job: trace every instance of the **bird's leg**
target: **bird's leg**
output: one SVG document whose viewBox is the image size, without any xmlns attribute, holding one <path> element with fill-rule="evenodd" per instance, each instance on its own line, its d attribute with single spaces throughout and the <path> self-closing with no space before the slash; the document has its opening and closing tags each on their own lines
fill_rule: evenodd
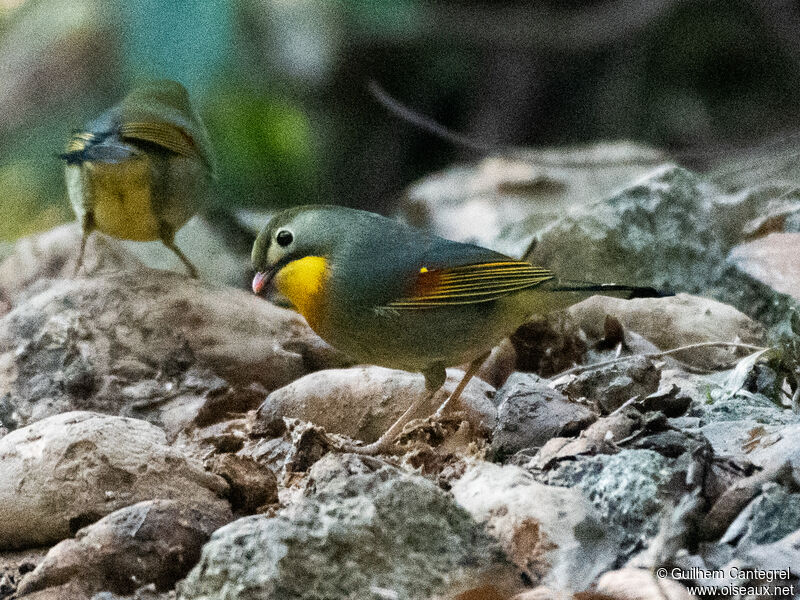
<svg viewBox="0 0 800 600">
<path fill-rule="evenodd" d="M 83 216 L 81 224 L 82 230 L 82 235 L 79 252 L 75 268 L 73 272 L 73 277 L 77 276 L 83 264 L 87 242 L 88 239 L 94 229 L 94 216 L 91 211 L 87 211 Z"/>
<path fill-rule="evenodd" d="M 340 447 L 343 451 L 366 455 L 387 454 L 396 452 L 394 445 L 394 439 L 402 429 L 414 416 L 421 407 L 429 405 L 430 401 L 446 380 L 446 372 L 443 365 L 437 365 L 424 372 L 427 392 L 425 396 L 414 401 L 395 423 L 376 441 L 364 446 L 359 446 L 347 444 Z"/>
<path fill-rule="evenodd" d="M 173 228 L 164 223 L 160 223 L 160 238 L 163 244 L 175 254 L 182 262 L 185 266 L 191 278 L 197 279 L 198 275 L 196 268 L 175 243 L 174 240 L 175 233 Z"/>
<path fill-rule="evenodd" d="M 450 404 L 450 410 L 453 410 L 452 406 L 460 404 L 460 397 L 469 382 L 478 371 L 489 356 L 491 352 L 487 352 L 471 362 L 463 377 L 453 392 L 442 404 L 435 413 L 435 416 L 439 417 L 443 415 L 446 409 Z"/>
</svg>

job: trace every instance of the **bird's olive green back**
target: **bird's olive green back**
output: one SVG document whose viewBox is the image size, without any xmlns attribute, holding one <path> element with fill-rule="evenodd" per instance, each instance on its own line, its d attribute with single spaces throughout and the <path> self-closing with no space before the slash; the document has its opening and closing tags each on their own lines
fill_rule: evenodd
<svg viewBox="0 0 800 600">
<path fill-rule="evenodd" d="M 355 311 L 387 307 L 399 309 L 432 307 L 445 301 L 446 290 L 432 298 L 429 294 L 423 302 L 416 299 L 420 290 L 413 289 L 422 275 L 472 265 L 498 264 L 503 271 L 500 279 L 484 279 L 477 283 L 475 278 L 490 275 L 485 267 L 482 273 L 466 272 L 459 281 L 458 275 L 448 275 L 449 292 L 461 294 L 461 301 L 465 301 L 466 294 L 479 292 L 492 285 L 497 293 L 507 293 L 520 286 L 509 286 L 509 277 L 519 277 L 517 283 L 529 287 L 552 277 L 548 270 L 538 269 L 482 247 L 450 241 L 421 231 L 399 222 L 373 213 L 334 206 L 309 206 L 290 209 L 276 215 L 257 241 L 253 254 L 254 268 L 263 270 L 269 242 L 280 227 L 293 227 L 298 244 L 297 257 L 317 254 L 328 259 L 332 269 L 328 292 L 337 298 L 337 305 L 350 307 Z M 466 286 L 485 285 L 481 290 Z M 474 296 L 468 301 L 480 301 L 479 297 Z M 526 269 L 523 274 L 516 265 Z M 487 294 L 483 300 L 493 299 Z"/>
<path fill-rule="evenodd" d="M 135 88 L 121 101 L 117 108 L 121 135 L 127 138 L 139 139 L 160 145 L 179 154 L 194 153 L 202 159 L 212 174 L 216 168 L 212 148 L 206 128 L 192 105 L 187 90 L 179 83 L 168 80 L 159 80 L 146 83 Z"/>
</svg>

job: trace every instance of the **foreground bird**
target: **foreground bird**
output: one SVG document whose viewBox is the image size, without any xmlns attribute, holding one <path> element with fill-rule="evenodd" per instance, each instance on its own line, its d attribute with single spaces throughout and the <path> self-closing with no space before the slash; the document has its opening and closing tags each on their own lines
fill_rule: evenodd
<svg viewBox="0 0 800 600">
<path fill-rule="evenodd" d="M 251 287 L 260 295 L 272 280 L 319 336 L 358 361 L 423 373 L 429 396 L 413 404 L 395 424 L 374 444 L 347 448 L 361 453 L 378 453 L 390 450 L 394 438 L 411 416 L 445 383 L 447 366 L 471 363 L 463 378 L 446 403 L 455 403 L 468 382 L 496 344 L 519 328 L 531 315 L 564 308 L 596 292 L 643 296 L 660 295 L 653 289 L 616 285 L 561 281 L 550 271 L 478 246 L 446 240 L 373 213 L 334 206 L 306 206 L 280 211 L 258 235 L 251 256 L 256 273 Z"/>
<path fill-rule="evenodd" d="M 84 130 L 73 134 L 61 156 L 66 161 L 65 174 L 70 202 L 82 228 L 82 237 L 76 272 L 82 267 L 87 239 L 95 229 L 117 238 L 138 241 L 161 240 L 184 264 L 193 278 L 197 276 L 197 270 L 174 242 L 175 233 L 196 213 L 202 202 L 214 169 L 212 151 L 204 124 L 192 107 L 186 89 L 176 81 L 162 80 L 148 83 L 134 89 L 119 103 L 88 124 Z"/>
</svg>

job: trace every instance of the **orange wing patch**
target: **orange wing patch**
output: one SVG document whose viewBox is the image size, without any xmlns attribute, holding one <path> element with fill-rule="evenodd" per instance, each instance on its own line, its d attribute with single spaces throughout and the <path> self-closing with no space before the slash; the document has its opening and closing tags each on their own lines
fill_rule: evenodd
<svg viewBox="0 0 800 600">
<path fill-rule="evenodd" d="M 402 310 L 418 309 L 486 302 L 494 300 L 514 292 L 533 287 L 554 278 L 554 274 L 549 270 L 537 267 L 525 262 L 512 260 L 475 264 L 443 269 L 429 270 L 423 266 L 410 289 L 409 296 L 398 299 L 387 304 L 387 308 Z"/>
</svg>

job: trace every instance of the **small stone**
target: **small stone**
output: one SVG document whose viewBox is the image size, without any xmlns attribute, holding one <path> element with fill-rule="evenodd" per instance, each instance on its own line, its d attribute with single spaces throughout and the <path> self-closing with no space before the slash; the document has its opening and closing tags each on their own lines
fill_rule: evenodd
<svg viewBox="0 0 800 600">
<path fill-rule="evenodd" d="M 496 396 L 499 403 L 497 424 L 493 432 L 491 449 L 495 457 L 500 460 L 523 449 L 537 449 L 553 437 L 574 435 L 596 420 L 596 415 L 585 406 L 570 400 L 560 392 L 552 388 L 543 380 L 534 375 L 519 373 L 515 373 L 498 392 Z"/>
<path fill-rule="evenodd" d="M 272 471 L 249 457 L 232 454 L 222 454 L 214 456 L 207 461 L 207 468 L 227 481 L 230 487 L 229 498 L 232 507 L 235 512 L 243 514 L 254 514 L 260 506 L 278 502 L 278 491 L 276 477 Z"/>
<path fill-rule="evenodd" d="M 579 374 L 560 387 L 561 391 L 573 400 L 584 398 L 604 413 L 609 413 L 617 409 L 627 401 L 637 396 L 643 398 L 659 390 L 660 371 L 651 360 L 641 356 L 635 356 L 630 359 L 617 362 L 611 365 L 589 369 Z"/>
<path fill-rule="evenodd" d="M 622 540 L 617 550 L 617 556 L 627 557 L 642 544 L 646 544 L 658 531 L 666 497 L 678 497 L 687 492 L 686 472 L 687 464 L 667 458 L 651 450 L 625 450 L 613 455 L 579 456 L 575 461 L 561 461 L 555 469 L 536 475 L 537 479 L 549 485 L 557 485 L 569 487 L 577 486 L 592 503 L 599 513 L 603 523 L 619 532 Z"/>
<path fill-rule="evenodd" d="M 65 540 L 53 547 L 35 569 L 22 580 L 17 594 L 23 596 L 70 582 L 76 583 L 86 595 L 106 590 L 121 594 L 133 594 L 137 588 L 152 582 L 159 591 L 168 590 L 192 568 L 199 558 L 202 545 L 207 541 L 212 532 L 232 520 L 230 510 L 224 501 L 207 504 L 170 500 L 150 500 L 120 509 L 78 532 L 74 539 Z"/>
</svg>

